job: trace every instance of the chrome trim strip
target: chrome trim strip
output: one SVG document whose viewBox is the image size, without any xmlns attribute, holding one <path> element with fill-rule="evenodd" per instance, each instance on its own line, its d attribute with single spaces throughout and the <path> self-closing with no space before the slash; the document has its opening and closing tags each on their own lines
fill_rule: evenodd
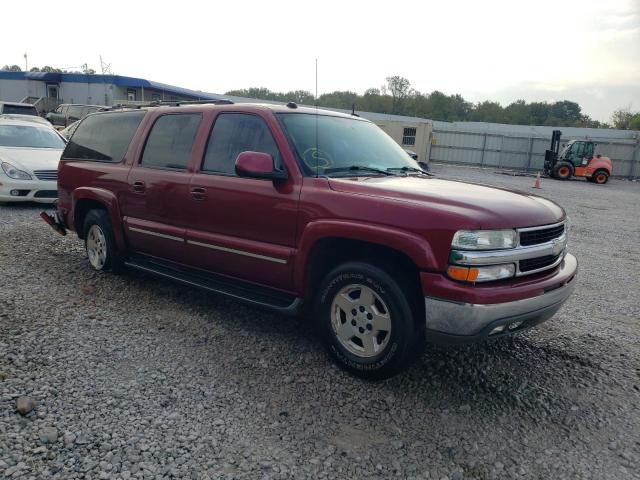
<svg viewBox="0 0 640 480">
<path fill-rule="evenodd" d="M 521 260 L 547 256 L 559 255 L 565 249 L 567 242 L 567 236 L 565 232 L 563 235 L 551 241 L 535 245 L 524 247 L 518 247 L 506 250 L 482 251 L 472 251 L 452 250 L 450 256 L 451 263 L 459 265 L 475 266 L 500 264 L 507 263 L 515 263 Z"/>
<path fill-rule="evenodd" d="M 556 227 L 561 225 L 566 224 L 567 220 L 563 220 L 563 221 L 552 224 L 543 225 L 539 226 L 531 227 L 517 228 L 515 229 L 519 232 L 526 232 L 540 230 L 544 230 Z"/>
<path fill-rule="evenodd" d="M 129 230 L 136 232 L 167 239 L 175 241 L 184 242 L 184 239 L 182 238 L 156 232 L 138 228 L 136 227 L 128 227 Z"/>
<path fill-rule="evenodd" d="M 286 264 L 288 260 L 257 254 L 241 250 L 234 249 L 206 243 L 191 240 L 187 240 L 187 243 L 190 244 L 225 252 L 232 253 L 245 256 L 264 260 L 282 264 Z"/>
</svg>

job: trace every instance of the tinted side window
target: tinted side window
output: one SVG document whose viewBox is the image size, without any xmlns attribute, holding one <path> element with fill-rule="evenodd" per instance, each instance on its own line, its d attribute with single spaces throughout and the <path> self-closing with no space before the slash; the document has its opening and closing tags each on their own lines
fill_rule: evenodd
<svg viewBox="0 0 640 480">
<path fill-rule="evenodd" d="M 120 162 L 123 158 L 135 132 L 143 118 L 146 112 L 142 111 L 132 112 L 104 113 L 86 117 L 78 127 L 63 153 L 62 158 L 69 159 L 79 159 L 114 162 Z"/>
<path fill-rule="evenodd" d="M 159 117 L 154 124 L 148 137 L 140 164 L 146 166 L 158 168 L 186 169 L 196 133 L 202 118 L 201 114 L 172 114 Z"/>
<path fill-rule="evenodd" d="M 263 119 L 255 115 L 236 113 L 224 113 L 217 116 L 209 141 L 202 169 L 204 171 L 235 175 L 235 161 L 238 155 L 245 151 L 254 151 L 267 153 L 273 156 L 276 167 L 280 168 L 281 163 L 279 150 L 268 127 Z"/>
</svg>

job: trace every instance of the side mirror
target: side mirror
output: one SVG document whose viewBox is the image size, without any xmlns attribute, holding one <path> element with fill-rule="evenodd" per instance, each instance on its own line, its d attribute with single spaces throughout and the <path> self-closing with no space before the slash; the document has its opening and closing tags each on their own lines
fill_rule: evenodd
<svg viewBox="0 0 640 480">
<path fill-rule="evenodd" d="M 264 179 L 268 179 L 274 181 L 283 181 L 288 179 L 287 172 L 275 169 L 273 157 L 267 153 L 250 151 L 246 151 L 239 154 L 235 163 L 235 169 L 238 176 L 242 177 Z"/>
</svg>

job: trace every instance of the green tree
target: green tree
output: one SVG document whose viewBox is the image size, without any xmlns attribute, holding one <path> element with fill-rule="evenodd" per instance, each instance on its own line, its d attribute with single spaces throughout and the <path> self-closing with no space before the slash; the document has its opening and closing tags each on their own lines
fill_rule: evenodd
<svg viewBox="0 0 640 480">
<path fill-rule="evenodd" d="M 471 120 L 483 122 L 506 123 L 506 116 L 503 107 L 497 102 L 486 101 L 476 104 L 471 113 Z"/>
<path fill-rule="evenodd" d="M 406 100 L 412 92 L 410 81 L 404 77 L 398 76 L 391 76 L 386 78 L 387 83 L 386 87 L 390 92 L 393 100 L 392 105 L 392 113 L 397 114 L 403 114 Z"/>
<path fill-rule="evenodd" d="M 632 120 L 634 117 L 634 113 L 631 112 L 630 106 L 628 107 L 618 109 L 613 112 L 611 120 L 614 128 L 619 129 L 630 129 Z"/>
<path fill-rule="evenodd" d="M 318 106 L 346 109 L 350 110 L 354 104 L 359 104 L 360 97 L 357 93 L 349 91 L 336 91 L 329 93 L 318 96 Z"/>
<path fill-rule="evenodd" d="M 640 130 L 640 112 L 634 115 L 630 120 L 629 125 L 629 129 L 634 130 Z"/>
<path fill-rule="evenodd" d="M 529 107 L 524 99 L 520 99 L 510 104 L 506 107 L 504 112 L 506 119 L 507 123 L 523 125 L 529 124 L 530 120 L 530 112 Z"/>
<path fill-rule="evenodd" d="M 314 105 L 315 100 L 314 96 L 311 92 L 303 90 L 294 90 L 296 91 L 291 91 L 284 94 L 284 98 L 281 98 L 281 100 L 289 102 L 292 101 L 298 104 Z"/>
<path fill-rule="evenodd" d="M 20 72 L 22 71 L 19 65 L 12 65 L 11 66 L 7 65 L 4 65 L 1 70 L 5 71 L 16 72 Z"/>
</svg>

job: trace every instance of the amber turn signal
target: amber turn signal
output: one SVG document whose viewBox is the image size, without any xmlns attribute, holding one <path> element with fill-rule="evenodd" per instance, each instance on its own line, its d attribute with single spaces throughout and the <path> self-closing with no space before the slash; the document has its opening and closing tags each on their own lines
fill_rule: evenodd
<svg viewBox="0 0 640 480">
<path fill-rule="evenodd" d="M 447 268 L 447 273 L 449 277 L 455 280 L 469 282 L 473 283 L 478 282 L 484 282 L 496 280 L 513 277 L 515 274 L 515 264 L 503 264 L 501 265 L 471 267 L 451 265 Z"/>
<path fill-rule="evenodd" d="M 448 275 L 453 279 L 461 281 L 476 282 L 479 272 L 478 268 L 473 268 L 457 266 L 449 266 L 447 270 Z"/>
</svg>

